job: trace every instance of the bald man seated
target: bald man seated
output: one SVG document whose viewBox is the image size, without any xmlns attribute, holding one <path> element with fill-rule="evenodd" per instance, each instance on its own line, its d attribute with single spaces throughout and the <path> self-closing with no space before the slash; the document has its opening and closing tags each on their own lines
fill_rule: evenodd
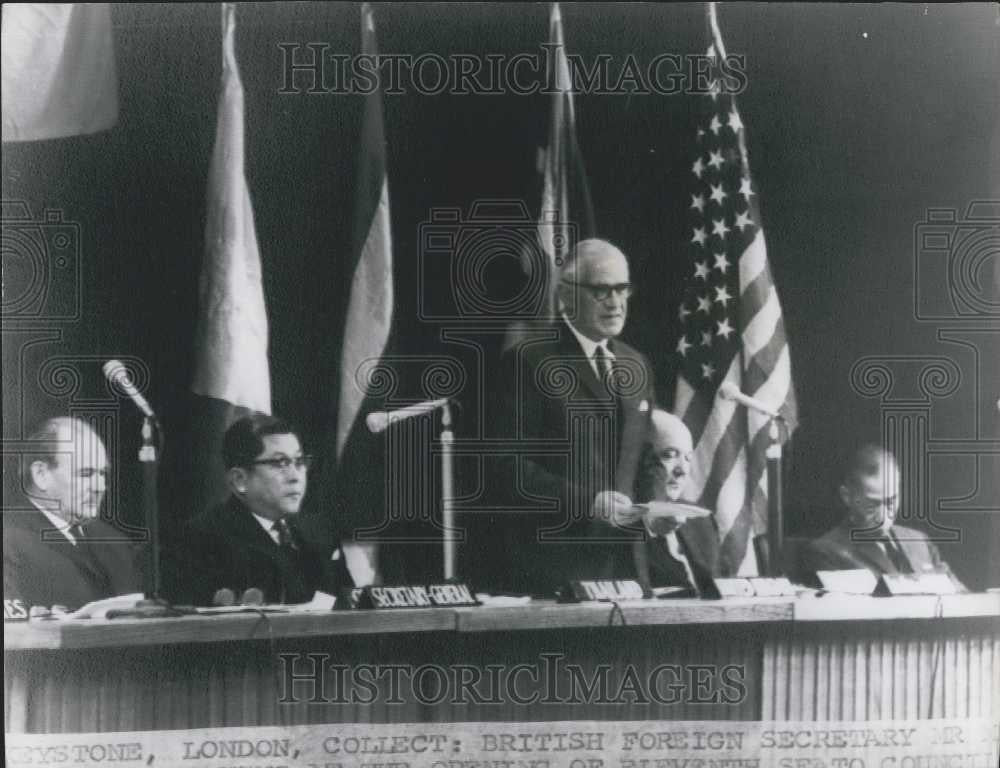
<svg viewBox="0 0 1000 768">
<path fill-rule="evenodd" d="M 694 594 L 702 595 L 717 572 L 719 551 L 719 536 L 714 517 L 664 516 L 658 512 L 633 505 L 631 500 L 619 493 L 607 500 L 613 508 L 612 517 L 617 525 L 633 527 L 640 523 L 646 530 L 645 542 L 636 542 L 633 548 L 636 577 L 645 588 L 668 587 L 682 587 Z M 693 449 L 690 431 L 680 418 L 663 410 L 654 409 L 637 482 L 636 502 L 651 501 L 684 502 L 688 486 Z"/>
<path fill-rule="evenodd" d="M 944 561 L 936 545 L 922 531 L 896 524 L 900 505 L 900 471 L 894 455 L 878 445 L 866 444 L 853 453 L 844 470 L 838 490 L 845 512 L 843 521 L 818 539 L 812 541 L 803 554 L 803 566 L 806 571 L 868 569 L 876 576 L 946 572 L 960 591 L 967 591 Z"/>
<path fill-rule="evenodd" d="M 74 610 L 92 601 L 142 591 L 142 580 L 137 563 L 141 550 L 120 531 L 99 518 L 109 466 L 105 445 L 99 436 L 83 421 L 62 417 L 48 420 L 31 433 L 27 441 L 33 445 L 22 463 L 22 488 L 25 498 L 17 503 L 4 502 L 3 528 L 4 578 L 4 599 L 20 599 L 30 606 L 60 606 Z"/>
</svg>

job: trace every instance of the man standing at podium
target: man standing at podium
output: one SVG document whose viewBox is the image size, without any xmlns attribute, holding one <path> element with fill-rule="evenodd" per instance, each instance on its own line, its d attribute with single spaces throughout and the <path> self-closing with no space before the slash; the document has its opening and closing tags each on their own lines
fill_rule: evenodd
<svg viewBox="0 0 1000 768">
<path fill-rule="evenodd" d="M 268 603 L 299 603 L 311 600 L 316 589 L 335 594 L 339 588 L 353 586 L 340 547 L 330 544 L 318 544 L 303 534 L 298 515 L 307 487 L 307 475 L 312 457 L 304 455 L 298 436 L 287 423 L 276 417 L 258 414 L 239 419 L 224 433 L 223 454 L 231 495 L 223 504 L 196 518 L 190 527 L 192 585 L 191 596 L 196 604 L 225 603 L 240 599 L 249 588 L 261 591 L 256 600 Z"/>
<path fill-rule="evenodd" d="M 548 595 L 571 579 L 627 577 L 613 570 L 621 550 L 629 551 L 635 533 L 614 528 L 593 504 L 599 493 L 611 490 L 631 495 L 653 403 L 653 374 L 647 359 L 617 338 L 624 329 L 632 288 L 626 256 L 616 247 L 603 239 L 580 240 L 558 275 L 559 318 L 537 338 L 520 343 L 503 356 L 499 432 L 512 447 L 498 475 L 503 485 L 499 493 L 504 512 L 494 515 L 483 537 L 485 550 L 477 565 L 488 570 L 481 578 L 489 587 Z"/>
<path fill-rule="evenodd" d="M 14 509 L 6 499 L 3 518 L 4 598 L 21 600 L 29 606 L 61 606 L 74 610 L 92 601 L 142 591 L 142 580 L 136 564 L 139 550 L 124 534 L 99 518 L 109 467 L 105 445 L 93 429 L 82 421 L 67 417 L 56 417 L 43 422 L 28 438 L 31 448 L 22 462 L 22 485 L 26 499 Z"/>
<path fill-rule="evenodd" d="M 847 464 L 838 491 L 846 512 L 843 522 L 810 544 L 803 554 L 803 566 L 807 571 L 867 568 L 876 575 L 915 575 L 937 571 L 947 572 L 960 588 L 964 588 L 942 559 L 937 547 L 924 533 L 895 523 L 900 505 L 900 473 L 895 457 L 881 446 L 867 444 L 854 452 Z"/>
</svg>

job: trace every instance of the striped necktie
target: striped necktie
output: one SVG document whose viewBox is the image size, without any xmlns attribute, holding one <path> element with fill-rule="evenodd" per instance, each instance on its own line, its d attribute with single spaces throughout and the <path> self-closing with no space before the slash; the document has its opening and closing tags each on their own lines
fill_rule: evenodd
<svg viewBox="0 0 1000 768">
<path fill-rule="evenodd" d="M 293 550 L 297 550 L 298 546 L 295 541 L 291 528 L 288 522 L 287 518 L 281 518 L 274 523 L 272 529 L 277 533 L 279 546 L 288 548 Z"/>
</svg>

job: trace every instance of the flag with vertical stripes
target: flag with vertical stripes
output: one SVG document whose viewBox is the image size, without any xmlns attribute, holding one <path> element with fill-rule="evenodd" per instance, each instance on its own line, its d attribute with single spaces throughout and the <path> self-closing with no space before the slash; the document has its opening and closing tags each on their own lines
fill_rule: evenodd
<svg viewBox="0 0 1000 768">
<path fill-rule="evenodd" d="M 549 67 L 546 84 L 555 87 L 552 96 L 548 140 L 543 169 L 543 188 L 539 226 L 540 244 L 546 256 L 547 316 L 552 318 L 555 310 L 555 286 L 559 268 L 577 240 L 593 236 L 595 228 L 593 206 L 583 160 L 576 134 L 574 99 L 572 83 L 567 58 L 559 3 L 553 3 L 550 16 L 550 44 Z"/>
<path fill-rule="evenodd" d="M 365 361 L 379 358 L 384 352 L 389 336 L 393 312 L 392 250 L 385 141 L 381 90 L 376 90 L 365 96 L 356 187 L 357 192 L 352 247 L 353 262 L 350 296 L 345 325 L 341 359 L 341 378 L 337 425 L 337 456 L 341 457 L 366 395 L 363 378 L 358 375 Z M 378 52 L 372 8 L 367 2 L 362 7 L 362 55 L 377 56 Z"/>
<path fill-rule="evenodd" d="M 0 53 L 2 77 L 2 138 L 3 142 L 41 140 L 89 134 L 114 127 L 118 117 L 118 82 L 110 5 L 106 3 L 8 3 L 3 6 Z"/>
<path fill-rule="evenodd" d="M 750 538 L 765 531 L 767 519 L 766 449 L 769 441 L 767 418 L 717 396 L 718 386 L 727 381 L 771 406 L 785 417 L 789 435 L 796 424 L 796 405 L 789 354 L 777 290 L 770 272 L 757 195 L 750 173 L 745 130 L 734 97 L 723 90 L 716 79 L 709 94 L 697 97 L 701 103 L 690 172 L 691 192 L 688 202 L 689 235 L 685 244 L 686 280 L 678 312 L 679 332 L 676 347 L 679 371 L 674 408 L 691 430 L 696 445 L 692 465 L 692 495 L 703 505 L 714 509 L 721 536 L 720 566 L 726 575 L 755 573 L 757 569 Z M 713 2 L 707 9 L 710 38 L 709 57 L 726 56 Z"/>
<path fill-rule="evenodd" d="M 530 336 L 530 328 L 548 324 L 557 317 L 556 292 L 559 268 L 578 240 L 594 236 L 596 230 L 593 206 L 583 158 L 577 139 L 573 87 L 566 51 L 560 7 L 558 3 L 551 4 L 545 88 L 552 90 L 550 106 L 547 146 L 539 152 L 538 168 L 542 184 L 538 226 L 538 247 L 524 246 L 520 255 L 522 269 L 528 278 L 532 297 L 539 296 L 534 290 L 542 291 L 542 299 L 532 311 L 536 315 L 529 321 L 516 321 L 508 329 L 503 348 L 508 349 Z"/>
<path fill-rule="evenodd" d="M 244 168 L 244 94 L 235 53 L 235 6 L 231 3 L 222 4 L 222 76 L 214 147 L 209 170 L 204 258 L 199 287 L 199 304 L 195 343 L 195 366 L 192 389 L 197 396 L 193 412 L 195 433 L 192 448 L 194 479 L 192 508 L 196 513 L 226 496 L 220 441 L 227 427 L 240 417 L 254 412 L 271 413 L 271 397 L 268 358 L 268 322 L 253 211 Z"/>
</svg>

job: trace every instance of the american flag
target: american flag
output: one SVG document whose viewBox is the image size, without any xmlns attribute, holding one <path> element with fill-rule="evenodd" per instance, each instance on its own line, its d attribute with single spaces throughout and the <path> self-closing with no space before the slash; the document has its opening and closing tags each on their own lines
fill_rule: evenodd
<svg viewBox="0 0 1000 768">
<path fill-rule="evenodd" d="M 714 81 L 709 95 L 697 97 L 702 101 L 694 145 L 685 250 L 687 269 L 682 300 L 678 309 L 679 335 L 675 345 L 679 365 L 675 409 L 691 430 L 695 446 L 691 479 L 693 496 L 715 512 L 721 536 L 720 567 L 724 575 L 756 573 L 751 536 L 765 532 L 767 520 L 766 450 L 769 442 L 768 419 L 716 395 L 722 382 L 729 382 L 781 412 L 791 432 L 797 419 L 789 353 L 778 295 L 769 267 L 757 195 L 750 173 L 744 128 L 735 100 Z M 713 3 L 708 4 L 708 22 L 711 38 L 709 56 L 726 56 Z"/>
</svg>

